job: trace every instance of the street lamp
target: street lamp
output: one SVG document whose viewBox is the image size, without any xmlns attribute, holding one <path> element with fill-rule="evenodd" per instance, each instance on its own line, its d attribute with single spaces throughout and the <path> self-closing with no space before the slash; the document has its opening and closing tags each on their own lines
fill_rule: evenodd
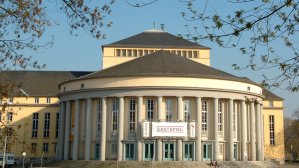
<svg viewBox="0 0 299 168">
<path fill-rule="evenodd" d="M 23 168 L 24 168 L 24 164 L 26 153 L 27 152 L 23 152 L 22 154 L 23 158 Z"/>
</svg>

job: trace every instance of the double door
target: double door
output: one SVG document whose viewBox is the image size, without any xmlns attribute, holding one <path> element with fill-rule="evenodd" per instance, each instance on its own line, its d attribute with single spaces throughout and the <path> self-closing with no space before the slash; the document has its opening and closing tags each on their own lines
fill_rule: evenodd
<svg viewBox="0 0 299 168">
<path fill-rule="evenodd" d="M 170 142 L 165 142 L 163 146 L 164 151 L 163 160 L 166 161 L 174 161 L 174 143 Z"/>
</svg>

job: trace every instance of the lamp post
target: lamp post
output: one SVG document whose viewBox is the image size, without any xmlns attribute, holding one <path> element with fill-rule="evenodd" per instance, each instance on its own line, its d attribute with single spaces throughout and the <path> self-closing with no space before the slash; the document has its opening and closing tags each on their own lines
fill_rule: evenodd
<svg viewBox="0 0 299 168">
<path fill-rule="evenodd" d="M 26 153 L 27 152 L 23 152 L 22 154 L 23 158 L 23 168 L 24 168 L 24 164 Z"/>
<path fill-rule="evenodd" d="M 292 148 L 292 144 L 291 147 L 291 151 L 292 161 L 293 163 L 293 159 Z"/>
</svg>

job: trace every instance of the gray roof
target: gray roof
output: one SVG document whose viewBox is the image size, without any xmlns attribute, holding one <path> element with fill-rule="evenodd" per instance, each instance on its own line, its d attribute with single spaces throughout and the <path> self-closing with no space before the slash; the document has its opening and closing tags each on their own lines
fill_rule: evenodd
<svg viewBox="0 0 299 168">
<path fill-rule="evenodd" d="M 80 71 L 82 72 L 70 71 L 4 71 L 0 72 L 0 79 L 1 83 L 5 82 L 5 79 L 12 82 L 15 82 L 16 86 L 22 83 L 21 88 L 23 90 L 31 97 L 32 96 L 56 96 L 59 92 L 58 85 L 62 82 L 80 77 L 81 76 L 91 73 L 92 72 L 86 72 Z"/>
<path fill-rule="evenodd" d="M 142 48 L 146 48 L 144 47 L 151 48 L 176 48 L 180 49 L 184 48 L 185 49 L 211 49 L 208 47 L 206 47 L 187 40 L 181 39 L 178 38 L 180 37 L 175 36 L 164 31 L 160 31 L 155 29 L 153 30 L 145 31 L 139 34 L 130 37 L 110 44 L 104 45 L 101 47 L 125 47 Z"/>
<path fill-rule="evenodd" d="M 86 79 L 94 78 L 111 77 L 139 76 L 171 76 L 190 77 L 209 78 L 230 80 L 234 80 L 239 81 L 246 82 L 258 85 L 252 81 L 247 78 L 239 77 L 230 74 L 216 69 L 194 61 L 187 58 L 182 57 L 172 53 L 164 50 L 161 50 L 154 53 L 141 57 L 132 60 L 127 62 L 95 72 L 79 78 L 79 80 Z"/>
<path fill-rule="evenodd" d="M 284 99 L 278 96 L 266 89 L 263 90 L 263 95 L 265 96 L 265 100 L 284 100 Z"/>
</svg>

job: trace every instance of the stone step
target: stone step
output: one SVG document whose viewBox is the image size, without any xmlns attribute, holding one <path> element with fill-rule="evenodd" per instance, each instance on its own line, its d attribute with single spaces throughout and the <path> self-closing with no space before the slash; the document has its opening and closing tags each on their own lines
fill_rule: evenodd
<svg viewBox="0 0 299 168">
<path fill-rule="evenodd" d="M 164 162 L 158 161 L 151 162 L 143 161 L 119 161 L 121 162 L 115 161 L 94 161 L 96 160 L 88 161 L 79 160 L 77 161 L 54 161 L 44 167 L 50 167 L 73 168 L 126 168 L 211 168 L 208 161 L 204 161 L 200 162 L 196 161 L 168 161 L 170 162 L 162 161 Z M 262 161 L 248 161 L 244 162 L 240 161 L 220 161 L 219 164 L 220 164 L 219 168 L 251 168 L 277 168 L 280 167 L 270 162 Z"/>
</svg>

